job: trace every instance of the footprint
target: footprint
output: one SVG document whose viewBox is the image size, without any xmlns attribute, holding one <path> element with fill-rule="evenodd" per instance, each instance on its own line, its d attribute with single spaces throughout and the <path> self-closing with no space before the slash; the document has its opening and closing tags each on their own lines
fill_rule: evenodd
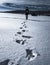
<svg viewBox="0 0 50 65">
<path fill-rule="evenodd" d="M 29 39 L 33 37 L 29 36 L 22 35 L 23 38 L 28 38 Z"/>
<path fill-rule="evenodd" d="M 27 22 L 24 22 L 20 24 L 25 24 Z"/>
<path fill-rule="evenodd" d="M 25 26 L 26 26 L 26 24 L 22 25 Z"/>
<path fill-rule="evenodd" d="M 8 59 L 6 60 L 5 60 L 2 62 L 0 62 L 0 65 L 8 65 L 8 64 L 10 60 Z"/>
<path fill-rule="evenodd" d="M 25 39 L 23 42 L 22 40 L 22 45 L 24 45 L 26 41 Z"/>
<path fill-rule="evenodd" d="M 20 27 L 21 30 L 23 27 Z"/>
<path fill-rule="evenodd" d="M 22 26 L 25 28 L 27 28 L 27 26 L 25 25 Z"/>
<path fill-rule="evenodd" d="M 21 34 L 21 32 L 17 32 L 17 34 Z"/>
<path fill-rule="evenodd" d="M 22 30 L 22 32 L 25 32 L 27 30 Z"/>
<path fill-rule="evenodd" d="M 20 42 L 23 40 L 16 40 L 16 42 L 20 44 Z"/>
</svg>

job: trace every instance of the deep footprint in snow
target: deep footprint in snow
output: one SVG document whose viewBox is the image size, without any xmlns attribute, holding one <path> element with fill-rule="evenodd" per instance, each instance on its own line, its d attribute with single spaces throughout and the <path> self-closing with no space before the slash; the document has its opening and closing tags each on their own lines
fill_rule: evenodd
<svg viewBox="0 0 50 65">
<path fill-rule="evenodd" d="M 23 40 L 16 40 L 16 42 L 20 44 L 20 42 Z"/>
<path fill-rule="evenodd" d="M 16 32 L 18 33 L 14 35 L 17 36 L 19 35 L 17 34 L 21 35 L 23 33 L 21 32 Z"/>
<path fill-rule="evenodd" d="M 26 28 L 27 28 L 27 26 L 23 26 Z"/>
<path fill-rule="evenodd" d="M 27 30 L 22 30 L 22 32 L 25 32 Z"/>
<path fill-rule="evenodd" d="M 26 41 L 27 40 L 16 40 L 17 43 L 24 45 Z"/>
<path fill-rule="evenodd" d="M 0 62 L 0 65 L 8 65 L 8 62 L 11 60 L 8 59 L 6 60 L 5 60 L 2 62 Z"/>
<path fill-rule="evenodd" d="M 24 45 L 26 41 L 27 40 L 23 40 L 22 43 L 22 45 Z"/>
<path fill-rule="evenodd" d="M 28 32 L 30 30 L 22 30 L 22 32 Z"/>
<path fill-rule="evenodd" d="M 20 27 L 21 30 L 23 27 Z"/>
<path fill-rule="evenodd" d="M 22 26 L 25 28 L 27 28 L 27 26 L 25 25 Z"/>
<path fill-rule="evenodd" d="M 21 34 L 21 32 L 17 32 L 17 34 Z"/>
<path fill-rule="evenodd" d="M 29 39 L 33 37 L 29 36 L 22 35 L 23 38 L 28 38 Z"/>
</svg>

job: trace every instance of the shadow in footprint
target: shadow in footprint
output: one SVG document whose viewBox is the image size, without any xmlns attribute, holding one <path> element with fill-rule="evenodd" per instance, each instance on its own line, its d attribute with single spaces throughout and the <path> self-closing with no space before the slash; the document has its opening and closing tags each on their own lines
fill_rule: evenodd
<svg viewBox="0 0 50 65">
<path fill-rule="evenodd" d="M 27 26 L 25 25 L 22 26 L 25 28 L 27 28 Z"/>
<path fill-rule="evenodd" d="M 21 30 L 23 27 L 20 27 Z"/>
<path fill-rule="evenodd" d="M 23 38 L 28 38 L 29 39 L 33 37 L 29 36 L 22 35 Z"/>
<path fill-rule="evenodd" d="M 17 32 L 17 34 L 21 34 L 21 32 Z"/>
<path fill-rule="evenodd" d="M 16 42 L 20 44 L 20 42 L 23 40 L 16 40 Z"/>
<path fill-rule="evenodd" d="M 22 40 L 22 45 L 24 45 L 26 41 L 25 39 L 23 42 Z"/>
<path fill-rule="evenodd" d="M 22 32 L 25 32 L 27 30 L 22 30 Z"/>
<path fill-rule="evenodd" d="M 23 26 L 26 28 L 27 28 L 27 26 Z"/>
<path fill-rule="evenodd" d="M 11 60 L 8 59 L 2 62 L 0 62 L 0 65 L 8 65 L 8 62 Z"/>
<path fill-rule="evenodd" d="M 22 32 L 28 32 L 30 30 L 22 30 Z"/>
<path fill-rule="evenodd" d="M 26 24 L 22 25 L 25 26 L 26 26 Z"/>
</svg>

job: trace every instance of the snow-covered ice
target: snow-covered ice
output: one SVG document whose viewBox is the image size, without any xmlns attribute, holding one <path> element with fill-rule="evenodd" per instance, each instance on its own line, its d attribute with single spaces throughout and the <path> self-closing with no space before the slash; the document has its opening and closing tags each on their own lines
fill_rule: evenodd
<svg viewBox="0 0 50 65">
<path fill-rule="evenodd" d="M 50 65 L 50 16 L 33 16 L 29 15 L 29 18 L 26 22 L 25 17 L 25 15 L 21 14 L 23 15 L 19 14 L 15 14 L 5 13 L 0 13 L 0 62 L 1 62 L 7 59 L 11 59 L 10 60 L 9 64 L 10 62 L 14 62 L 14 64 L 17 64 L 17 61 L 20 62 L 20 65 L 29 65 L 27 64 L 32 65 Z M 40 53 L 40 56 L 37 56 L 32 62 L 26 61 L 28 60 L 23 57 L 26 55 L 25 51 L 26 47 L 27 49 L 28 47 L 35 50 L 32 51 L 35 53 Z M 16 42 L 16 40 L 20 40 L 19 41 L 21 40 L 21 42 L 19 43 Z M 16 33 L 18 32 L 21 32 L 21 34 Z M 31 36 L 31 38 L 28 38 L 28 36 Z M 26 30 L 24 32 L 21 30 Z M 26 37 L 25 38 L 23 37 L 22 36 L 22 35 Z M 24 44 L 22 45 L 22 41 Z M 20 29 L 21 28 L 23 29 Z M 25 40 L 27 41 L 24 41 Z M 35 48 L 37 49 L 34 49 Z"/>
</svg>

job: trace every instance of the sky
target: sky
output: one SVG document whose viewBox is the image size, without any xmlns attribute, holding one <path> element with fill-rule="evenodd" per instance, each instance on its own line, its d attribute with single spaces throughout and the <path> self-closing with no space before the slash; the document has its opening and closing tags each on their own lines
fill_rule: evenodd
<svg viewBox="0 0 50 65">
<path fill-rule="evenodd" d="M 0 3 L 7 2 L 11 2 L 19 4 L 25 4 L 23 3 L 28 4 L 45 4 L 50 5 L 50 0 L 0 0 Z"/>
</svg>

